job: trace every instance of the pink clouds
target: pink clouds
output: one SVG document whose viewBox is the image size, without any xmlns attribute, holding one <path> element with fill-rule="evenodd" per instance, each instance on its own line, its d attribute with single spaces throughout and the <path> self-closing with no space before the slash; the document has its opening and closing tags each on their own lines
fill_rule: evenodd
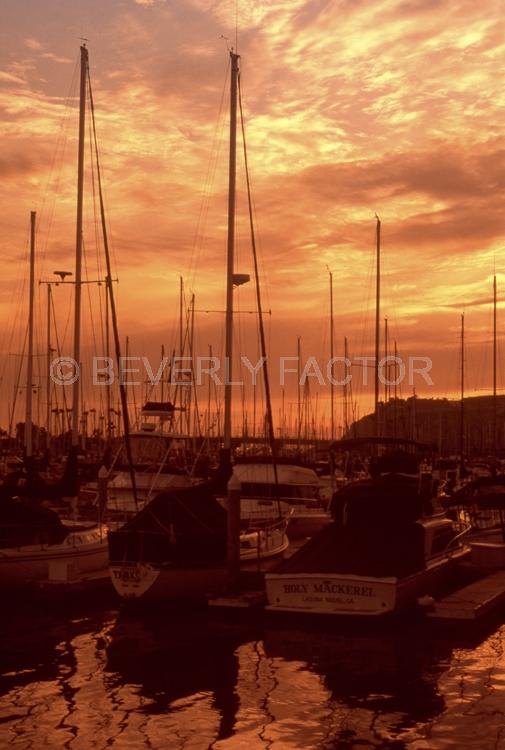
<svg viewBox="0 0 505 750">
<path fill-rule="evenodd" d="M 248 143 L 260 238 L 272 309 L 272 348 L 293 348 L 297 332 L 303 332 L 308 349 L 321 347 L 320 334 L 325 325 L 326 263 L 334 269 L 340 330 L 359 342 L 363 323 L 371 325 L 369 289 L 373 262 L 373 213 L 378 210 L 384 222 L 384 309 L 395 315 L 405 349 L 429 345 L 429 332 L 437 329 L 436 349 L 454 349 L 452 300 L 481 299 L 495 257 L 499 272 L 503 239 L 504 136 L 502 123 L 503 91 L 498 71 L 504 65 L 500 2 L 411 0 L 329 1 L 325 0 L 238 3 L 239 41 Z M 31 23 L 19 10 L 6 19 L 10 39 L 2 51 L 0 81 L 6 85 L 0 101 L 6 133 L 0 155 L 0 199 L 11 230 L 3 239 L 3 252 L 24 242 L 25 216 L 33 204 L 42 203 L 64 117 L 68 122 L 55 212 L 58 235 L 47 243 L 47 265 L 66 256 L 70 264 L 74 214 L 75 112 L 64 108 L 79 36 L 91 36 L 90 59 L 108 205 L 116 247 L 122 314 L 135 336 L 136 309 L 141 308 L 161 338 L 175 299 L 178 273 L 191 274 L 191 283 L 204 306 L 220 307 L 224 272 L 227 119 L 223 113 L 218 121 L 227 63 L 225 36 L 234 43 L 235 3 L 200 0 L 165 3 L 158 0 L 91 2 L 82 10 L 68 3 L 58 16 L 56 0 L 45 0 L 46 12 Z M 238 217 L 241 267 L 250 271 L 243 188 L 241 184 Z M 219 322 L 208 324 L 218 347 Z M 475 309 L 474 326 L 483 326 L 483 312 Z M 88 224 L 93 225 L 92 211 L 88 202 Z M 440 382 L 443 389 L 443 358 L 441 354 Z"/>
</svg>

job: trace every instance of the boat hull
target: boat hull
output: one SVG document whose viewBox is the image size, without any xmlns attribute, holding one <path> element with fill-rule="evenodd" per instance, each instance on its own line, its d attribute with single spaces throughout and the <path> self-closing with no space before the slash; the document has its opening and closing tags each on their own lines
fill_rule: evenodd
<svg viewBox="0 0 505 750">
<path fill-rule="evenodd" d="M 313 537 L 323 529 L 327 525 L 331 522 L 331 518 L 330 514 L 323 510 L 312 512 L 309 511 L 296 513 L 296 508 L 291 516 L 287 532 L 289 539 L 294 541 Z"/>
<path fill-rule="evenodd" d="M 247 522 L 266 522 L 275 520 L 281 515 L 284 519 L 289 519 L 289 524 L 287 532 L 289 539 L 296 540 L 312 537 L 331 521 L 330 513 L 319 507 L 312 507 L 299 503 L 290 503 L 284 500 L 279 501 L 266 499 L 241 498 L 241 520 Z"/>
<path fill-rule="evenodd" d="M 214 565 L 187 567 L 175 567 L 155 565 L 145 562 L 110 562 L 109 569 L 112 582 L 118 594 L 125 599 L 135 599 L 142 598 L 172 600 L 202 598 L 210 594 L 219 593 L 224 590 L 228 579 L 227 568 L 224 563 Z M 245 534 L 241 536 L 241 542 L 251 542 L 250 546 L 241 546 L 240 557 L 242 570 L 255 570 L 263 560 L 270 560 L 283 554 L 290 544 L 285 531 L 285 524 L 279 524 L 279 528 Z"/>
<path fill-rule="evenodd" d="M 122 598 L 129 599 L 160 599 L 165 600 L 196 599 L 205 597 L 209 593 L 219 593 L 224 589 L 227 579 L 227 570 L 226 565 L 205 566 L 190 568 L 160 567 L 141 562 L 125 564 L 117 564 L 111 563 L 109 569 L 112 582 L 115 589 Z"/>
<path fill-rule="evenodd" d="M 434 560 L 424 569 L 404 578 L 363 576 L 334 573 L 267 573 L 265 577 L 268 610 L 284 612 L 302 612 L 312 614 L 367 617 L 380 616 L 402 610 L 416 604 L 418 598 L 424 595 L 431 595 L 453 574 L 455 561 L 468 554 L 468 550 L 461 550 L 451 556 Z"/>
<path fill-rule="evenodd" d="M 0 588 L 18 588 L 50 579 L 57 580 L 58 576 L 65 576 L 67 580 L 100 570 L 106 570 L 108 557 L 107 531 L 102 527 L 70 533 L 61 544 L 47 545 L 28 545 L 0 550 Z"/>
<path fill-rule="evenodd" d="M 316 614 L 342 614 L 375 615 L 393 611 L 396 603 L 397 579 L 393 578 L 381 579 L 374 579 L 366 577 L 335 574 L 305 574 L 301 573 L 283 574 L 270 573 L 265 575 L 268 610 L 309 612 Z"/>
</svg>

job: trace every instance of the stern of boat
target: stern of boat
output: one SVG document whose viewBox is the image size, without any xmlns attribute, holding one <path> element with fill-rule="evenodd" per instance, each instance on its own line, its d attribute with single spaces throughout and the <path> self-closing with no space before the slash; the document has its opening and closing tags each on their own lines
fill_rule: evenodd
<svg viewBox="0 0 505 750">
<path fill-rule="evenodd" d="M 319 614 L 366 616 L 374 616 L 383 615 L 394 611 L 396 606 L 397 578 L 370 578 L 358 576 L 349 576 L 334 574 L 299 574 L 267 573 L 265 577 L 268 604 L 267 609 L 275 611 L 300 612 Z"/>
</svg>

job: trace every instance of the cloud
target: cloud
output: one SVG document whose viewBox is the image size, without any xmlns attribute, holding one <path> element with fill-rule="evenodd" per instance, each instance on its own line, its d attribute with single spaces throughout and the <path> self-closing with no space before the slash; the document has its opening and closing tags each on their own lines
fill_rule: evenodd
<svg viewBox="0 0 505 750">
<path fill-rule="evenodd" d="M 30 149 L 13 151 L 7 148 L 5 154 L 0 153 L 0 176 L 3 178 L 11 178 L 35 174 L 43 165 L 43 160 L 42 153 L 36 148 Z"/>
<path fill-rule="evenodd" d="M 315 192 L 324 200 L 364 203 L 409 195 L 423 195 L 435 200 L 452 200 L 491 196 L 505 187 L 505 146 L 500 142 L 476 143 L 472 155 L 472 146 L 461 148 L 447 144 L 434 144 L 433 150 L 417 153 L 413 151 L 386 154 L 378 159 L 363 159 L 341 163 L 325 164 L 307 168 L 299 177 L 304 187 Z"/>
<path fill-rule="evenodd" d="M 140 0 L 149 13 L 117 0 L 101 5 L 99 31 L 89 53 L 111 237 L 117 251 L 121 315 L 133 337 L 147 326 L 137 320 L 139 308 L 151 328 L 167 329 L 177 291 L 177 274 L 189 276 L 203 308 L 218 309 L 223 297 L 226 231 L 228 105 L 227 48 L 221 34 L 233 42 L 237 19 L 248 149 L 267 306 L 272 308 L 272 348 L 296 350 L 296 335 L 303 335 L 305 351 L 320 349 L 322 331 L 327 338 L 327 263 L 334 271 L 337 328 L 350 338 L 354 350 L 373 344 L 374 210 L 383 218 L 383 308 L 397 324 L 396 338 L 402 348 L 437 348 L 442 366 L 456 345 L 453 305 L 462 300 L 485 301 L 494 254 L 501 259 L 504 228 L 502 198 L 504 185 L 503 92 L 500 76 L 504 51 L 497 0 L 338 0 L 247 0 L 182 0 L 176 3 Z M 75 4 L 45 0 L 44 21 L 37 25 L 37 39 L 20 9 L 12 15 L 7 43 L 0 53 L 5 89 L 0 98 L 5 136 L 2 143 L 0 195 L 6 220 L 0 253 L 24 244 L 27 206 L 46 195 L 55 205 L 46 263 L 72 264 L 75 211 L 76 101 L 74 87 L 67 102 L 75 41 L 97 17 L 95 1 L 79 14 Z M 237 268 L 252 272 L 242 165 L 238 165 Z M 94 223 L 87 162 L 86 245 L 94 244 Z M 472 306 L 468 329 L 485 329 L 485 304 Z M 221 319 L 201 327 L 218 348 Z M 62 27 L 76 31 L 63 37 L 50 20 L 58 14 Z M 239 293 L 244 308 L 254 305 L 249 288 Z M 41 216 L 41 230 L 50 224 L 50 213 Z M 54 156 L 55 176 L 46 192 Z"/>
<path fill-rule="evenodd" d="M 25 80 L 18 76 L 12 74 L 5 71 L 0 71 L 0 81 L 9 84 L 24 84 Z"/>
<path fill-rule="evenodd" d="M 37 40 L 33 38 L 26 38 L 22 41 L 24 41 L 24 45 L 28 48 L 34 50 L 39 51 L 43 49 L 43 44 Z"/>
<path fill-rule="evenodd" d="M 65 57 L 59 56 L 51 52 L 46 52 L 41 55 L 42 59 L 47 59 L 57 63 L 64 64 L 69 64 L 73 61 Z"/>
</svg>

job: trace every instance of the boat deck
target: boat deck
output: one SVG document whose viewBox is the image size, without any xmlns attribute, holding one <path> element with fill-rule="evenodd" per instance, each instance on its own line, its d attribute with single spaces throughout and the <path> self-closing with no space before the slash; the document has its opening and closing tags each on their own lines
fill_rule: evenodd
<svg viewBox="0 0 505 750">
<path fill-rule="evenodd" d="M 505 570 L 501 570 L 484 577 L 471 584 L 448 595 L 435 603 L 434 608 L 427 613 L 428 617 L 438 620 L 476 620 L 496 609 L 500 605 L 505 602 Z"/>
</svg>

